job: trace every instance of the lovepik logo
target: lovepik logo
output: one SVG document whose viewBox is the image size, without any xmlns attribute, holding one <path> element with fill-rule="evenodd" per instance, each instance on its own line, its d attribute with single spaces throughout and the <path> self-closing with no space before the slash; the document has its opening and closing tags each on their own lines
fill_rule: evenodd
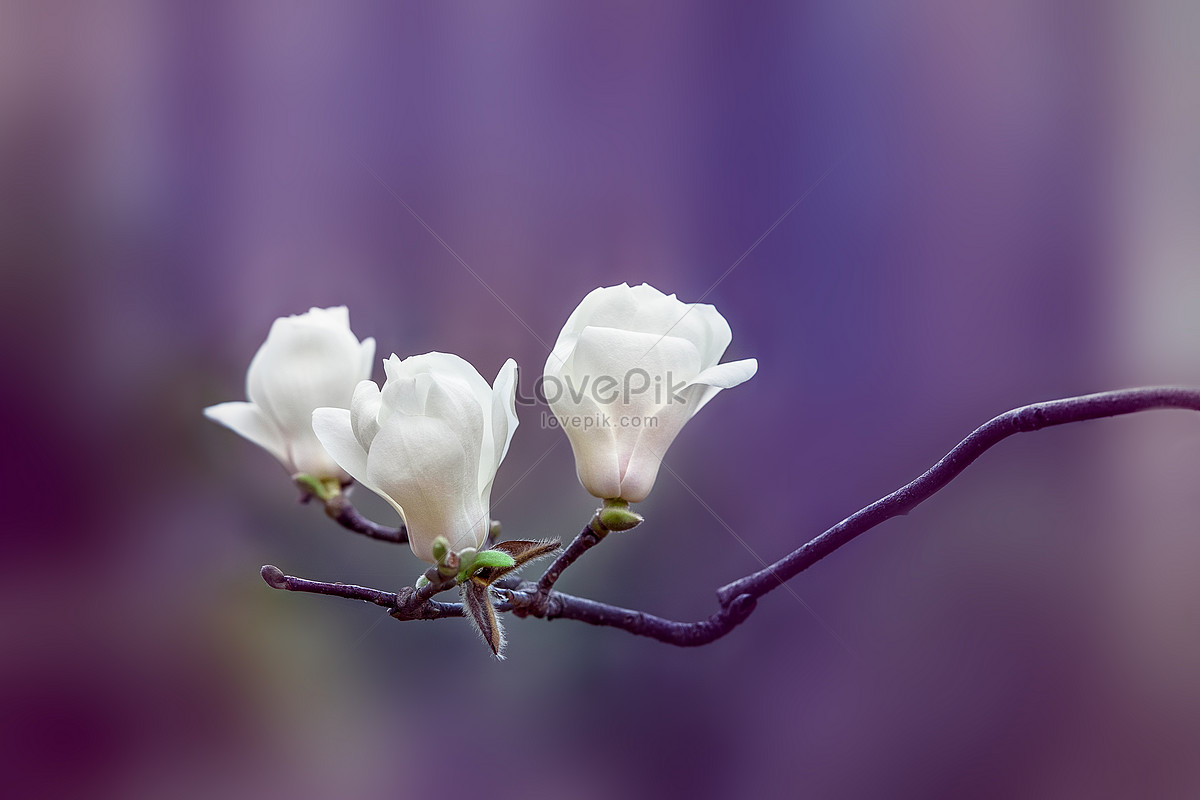
<svg viewBox="0 0 1200 800">
<path fill-rule="evenodd" d="M 640 395 L 648 395 L 656 406 L 687 403 L 687 397 L 680 393 L 690 384 L 685 380 L 675 381 L 670 370 L 664 375 L 652 375 L 645 369 L 634 367 L 621 376 L 607 375 L 542 375 L 534 385 L 532 398 L 518 391 L 517 401 L 518 405 L 533 405 L 537 403 L 552 405 L 561 399 L 568 400 L 577 405 L 587 398 L 602 407 L 615 405 L 628 406 Z"/>
</svg>

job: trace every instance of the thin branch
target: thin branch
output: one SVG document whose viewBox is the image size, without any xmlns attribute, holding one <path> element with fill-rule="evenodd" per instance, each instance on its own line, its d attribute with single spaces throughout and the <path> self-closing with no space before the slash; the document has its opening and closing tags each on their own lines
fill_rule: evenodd
<svg viewBox="0 0 1200 800">
<path fill-rule="evenodd" d="M 756 600 L 747 595 L 740 596 L 728 606 L 722 608 L 705 620 L 694 622 L 680 622 L 649 614 L 559 592 L 550 592 L 543 607 L 533 601 L 534 592 L 531 586 L 527 591 L 510 594 L 511 601 L 497 610 L 512 610 L 516 616 L 534 616 L 548 620 L 559 619 L 571 619 L 597 626 L 614 627 L 636 635 L 648 637 L 664 643 L 685 647 L 705 645 L 723 636 L 746 619 L 755 608 Z"/>
<path fill-rule="evenodd" d="M 415 589 L 413 595 L 414 601 L 424 601 L 430 599 L 437 594 L 451 589 L 458 585 L 454 576 L 448 577 L 442 576 L 436 566 L 428 569 L 424 575 L 427 582 L 419 588 Z"/>
<path fill-rule="evenodd" d="M 1099 393 L 1033 404 L 1001 414 L 975 430 L 924 474 L 892 493 L 857 512 L 775 563 L 718 589 L 717 597 L 724 608 L 742 594 L 757 598 L 774 589 L 863 533 L 889 519 L 906 513 L 942 489 L 987 450 L 1010 436 L 1054 426 L 1163 408 L 1180 408 L 1200 411 L 1200 391 L 1173 387 L 1147 387 Z"/>
<path fill-rule="evenodd" d="M 533 616 L 545 619 L 572 619 L 598 626 L 617 627 L 634 634 L 681 646 L 696 646 L 706 644 L 722 636 L 745 619 L 754 608 L 755 600 L 745 596 L 728 608 L 722 609 L 706 620 L 690 623 L 673 621 L 658 616 L 557 592 L 549 592 L 544 608 L 530 604 L 537 587 L 526 581 L 517 588 L 518 603 L 504 602 L 497 605 L 497 612 L 511 611 L 520 616 Z M 372 603 L 387 608 L 391 616 L 403 621 L 440 619 L 465 616 L 462 603 L 444 603 L 431 600 L 421 592 L 407 587 L 397 594 L 355 585 L 317 581 L 286 575 L 275 566 L 265 565 L 260 572 L 269 586 L 283 590 L 340 597 Z"/>
<path fill-rule="evenodd" d="M 351 531 L 376 539 L 393 543 L 406 543 L 408 539 L 407 532 L 404 526 L 397 528 L 392 528 L 380 525 L 368 519 L 355 509 L 344 493 L 339 493 L 325 503 L 326 514 L 341 525 Z"/>
<path fill-rule="evenodd" d="M 550 565 L 536 583 L 536 593 L 540 596 L 545 597 L 550 593 L 561 574 L 585 552 L 600 542 L 607 535 L 607 531 L 600 525 L 595 517 L 592 522 L 581 531 L 570 544 Z"/>
<path fill-rule="evenodd" d="M 276 566 L 266 565 L 261 568 L 261 574 L 265 582 L 273 588 L 290 591 L 323 594 L 368 602 L 388 608 L 396 608 L 397 594 L 351 584 L 318 582 L 286 575 Z"/>
<path fill-rule="evenodd" d="M 906 513 L 942 489 L 987 450 L 1012 435 L 1053 426 L 1156 409 L 1177 408 L 1200 411 L 1200 390 L 1169 387 L 1149 387 L 1081 396 L 1029 405 L 1001 414 L 974 431 L 923 475 L 852 515 L 772 565 L 718 589 L 719 610 L 706 619 L 694 622 L 680 622 L 554 591 L 555 582 L 570 564 L 605 537 L 589 524 L 536 582 L 497 581 L 507 599 L 496 606 L 496 610 L 546 619 L 571 619 L 598 626 L 612 627 L 677 646 L 704 645 L 724 636 L 744 621 L 754 610 L 758 599 L 850 541 L 887 520 Z M 261 571 L 266 582 L 275 588 L 357 599 L 383 606 L 397 619 L 433 619 L 463 615 L 462 604 L 434 602 L 427 592 L 406 588 L 395 594 L 353 585 L 325 583 L 287 576 L 275 567 L 267 566 Z"/>
<path fill-rule="evenodd" d="M 420 594 L 411 587 L 405 587 L 398 594 L 356 585 L 315 581 L 284 574 L 280 569 L 272 565 L 264 565 L 261 570 L 261 574 L 266 583 L 274 588 L 291 591 L 327 595 L 368 602 L 387 608 L 392 616 L 402 620 L 421 619 L 436 619 L 462 615 L 461 605 L 438 602 Z"/>
</svg>

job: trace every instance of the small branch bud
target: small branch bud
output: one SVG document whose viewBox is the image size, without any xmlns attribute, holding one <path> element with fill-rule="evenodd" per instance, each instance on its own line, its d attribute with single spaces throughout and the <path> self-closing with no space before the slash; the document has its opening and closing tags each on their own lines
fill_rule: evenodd
<svg viewBox="0 0 1200 800">
<path fill-rule="evenodd" d="M 444 562 L 450 554 L 450 547 L 449 542 L 445 537 L 439 536 L 432 542 L 432 553 L 435 560 L 440 564 Z"/>
<path fill-rule="evenodd" d="M 310 474 L 301 473 L 293 476 L 293 480 L 307 495 L 315 497 L 326 503 L 341 494 L 342 488 L 340 482 L 335 478 L 320 479 Z"/>
<path fill-rule="evenodd" d="M 260 573 L 265 582 L 272 587 L 278 589 L 283 589 L 287 588 L 287 583 L 285 574 L 277 567 L 273 565 L 264 565 L 261 569 Z"/>
<path fill-rule="evenodd" d="M 627 531 L 639 525 L 645 519 L 639 514 L 631 510 L 628 502 L 620 499 L 607 499 L 602 508 L 598 510 L 596 517 L 602 526 L 609 531 Z"/>
</svg>

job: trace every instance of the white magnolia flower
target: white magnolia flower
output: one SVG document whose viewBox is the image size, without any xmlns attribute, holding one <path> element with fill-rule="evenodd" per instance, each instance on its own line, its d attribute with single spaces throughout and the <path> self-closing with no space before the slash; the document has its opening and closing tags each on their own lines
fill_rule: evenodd
<svg viewBox="0 0 1200 800">
<path fill-rule="evenodd" d="M 518 422 L 515 411 L 516 363 L 510 359 L 501 368 L 491 388 L 469 362 L 455 355 L 434 352 L 401 360 L 394 355 L 384 363 L 387 379 L 382 390 L 370 380 L 358 384 L 349 409 L 319 408 L 312 415 L 313 427 L 320 441 L 339 464 L 360 483 L 389 501 L 404 519 L 414 554 L 433 564 L 432 543 L 439 535 L 447 538 L 453 551 L 482 546 L 489 528 L 490 491 L 498 467 L 504 457 Z"/>
<path fill-rule="evenodd" d="M 758 368 L 756 359 L 717 364 L 732 339 L 729 325 L 711 304 L 686 304 L 646 284 L 635 287 L 623 285 L 597 289 L 588 294 L 568 319 L 545 366 L 543 391 L 559 423 L 568 436 L 574 452 L 579 480 L 592 495 L 604 499 L 643 500 L 653 487 L 663 455 L 687 421 L 723 388 L 731 388 L 751 378 Z"/>
<path fill-rule="evenodd" d="M 305 474 L 321 479 L 350 480 L 317 440 L 311 425 L 313 409 L 328 406 L 348 408 L 356 385 L 370 376 L 375 350 L 374 338 L 359 341 L 350 330 L 348 309 L 342 306 L 325 309 L 311 308 L 307 313 L 275 319 L 267 338 L 253 358 L 247 371 L 246 392 L 250 402 L 227 402 L 205 408 L 205 415 L 272 453 L 292 475 Z"/>
</svg>

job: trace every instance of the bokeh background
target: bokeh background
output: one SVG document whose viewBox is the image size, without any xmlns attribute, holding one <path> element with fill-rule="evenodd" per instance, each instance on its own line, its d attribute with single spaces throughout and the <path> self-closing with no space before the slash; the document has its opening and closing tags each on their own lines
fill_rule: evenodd
<svg viewBox="0 0 1200 800">
<path fill-rule="evenodd" d="M 1002 443 L 928 504 L 865 535 L 795 580 L 730 636 L 704 649 L 683 650 L 572 622 L 509 621 L 509 659 L 494 663 L 464 623 L 395 623 L 373 606 L 269 590 L 257 575 L 264 562 L 300 575 L 396 589 L 420 571 L 408 550 L 352 536 L 306 505 L 268 455 L 200 417 L 204 405 L 242 397 L 244 369 L 276 316 L 347 303 L 356 333 L 377 337 L 381 353 L 459 352 L 489 376 L 514 356 L 528 392 L 566 315 L 590 288 L 628 280 L 716 304 L 735 330 L 728 358 L 758 357 L 759 375 L 716 399 L 675 442 L 637 532 L 610 539 L 565 576 L 562 589 L 687 620 L 712 613 L 715 587 L 772 560 L 921 472 L 972 428 L 999 412 L 1036 400 L 1148 383 L 1200 384 L 1200 7 L 1188 2 L 824 3 L 154 3 L 0 4 L 0 258 L 3 264 L 4 553 L 0 562 L 0 782 L 12 796 L 124 798 L 493 796 L 498 798 L 721 797 L 1200 797 L 1200 418 L 1163 411 L 1045 431 Z M 576 481 L 565 437 L 542 426 L 543 407 L 529 406 L 493 493 L 508 535 L 572 536 L 595 506 Z M 693 490 L 750 545 L 745 549 L 691 496 Z M 360 492 L 360 507 L 387 523 L 391 512 Z"/>
</svg>

